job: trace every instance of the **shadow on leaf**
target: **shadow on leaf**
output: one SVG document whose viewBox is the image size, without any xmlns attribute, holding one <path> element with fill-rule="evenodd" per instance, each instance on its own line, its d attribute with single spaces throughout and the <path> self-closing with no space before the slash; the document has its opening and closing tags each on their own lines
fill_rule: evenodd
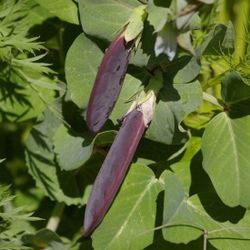
<svg viewBox="0 0 250 250">
<path fill-rule="evenodd" d="M 236 223 L 243 218 L 245 213 L 245 209 L 239 206 L 234 208 L 226 206 L 221 200 L 217 194 L 209 177 L 203 169 L 202 164 L 202 154 L 200 150 L 193 158 L 191 162 L 190 171 L 191 169 L 192 183 L 190 189 L 190 195 L 198 194 L 201 203 L 208 214 L 215 220 L 220 222 L 224 222 L 229 221 L 233 223 Z"/>
</svg>

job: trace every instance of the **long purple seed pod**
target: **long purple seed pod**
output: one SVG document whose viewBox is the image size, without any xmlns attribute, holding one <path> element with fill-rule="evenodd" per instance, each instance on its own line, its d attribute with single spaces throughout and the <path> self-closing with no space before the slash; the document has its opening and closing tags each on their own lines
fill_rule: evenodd
<svg viewBox="0 0 250 250">
<path fill-rule="evenodd" d="M 128 113 L 123 120 L 122 125 L 110 149 L 94 183 L 86 208 L 84 222 L 84 235 L 88 236 L 99 223 L 100 223 L 111 204 L 122 182 L 141 138 L 148 123 L 151 121 L 154 107 L 155 95 L 147 101 L 146 105 L 142 104 L 141 106 L 137 107 Z"/>
<path fill-rule="evenodd" d="M 127 70 L 130 54 L 134 45 L 134 41 L 126 43 L 123 32 L 117 37 L 113 41 L 108 48 L 105 53 L 98 71 L 96 77 L 94 85 L 89 101 L 87 109 L 87 117 L 86 121 L 89 128 L 93 133 L 97 133 L 101 128 L 104 124 L 108 118 L 119 95 L 122 86 L 123 80 Z"/>
</svg>

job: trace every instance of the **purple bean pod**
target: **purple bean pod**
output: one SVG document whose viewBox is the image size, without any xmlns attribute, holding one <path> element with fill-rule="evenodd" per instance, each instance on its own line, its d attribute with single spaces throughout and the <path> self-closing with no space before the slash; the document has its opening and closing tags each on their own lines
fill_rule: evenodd
<svg viewBox="0 0 250 250">
<path fill-rule="evenodd" d="M 110 149 L 94 183 L 87 205 L 85 212 L 84 225 L 84 235 L 88 236 L 101 221 L 108 210 L 125 176 L 134 154 L 147 125 L 151 121 L 154 108 L 155 96 L 153 96 L 141 105 L 137 106 L 128 113 L 125 116 L 122 122 L 122 125 Z"/>
<path fill-rule="evenodd" d="M 86 117 L 87 124 L 90 130 L 95 134 L 100 130 L 108 118 L 118 98 L 127 69 L 130 55 L 135 42 L 133 41 L 126 43 L 124 36 L 124 32 L 115 38 L 106 51 L 103 58 L 100 66 L 97 73 L 94 85 L 89 101 L 87 109 L 87 119 Z"/>
</svg>

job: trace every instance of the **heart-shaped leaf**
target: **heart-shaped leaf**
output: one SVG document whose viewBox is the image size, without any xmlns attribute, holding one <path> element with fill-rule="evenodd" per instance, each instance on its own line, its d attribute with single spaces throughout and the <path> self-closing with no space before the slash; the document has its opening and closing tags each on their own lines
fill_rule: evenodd
<svg viewBox="0 0 250 250">
<path fill-rule="evenodd" d="M 250 191 L 250 187 L 246 184 L 250 182 L 250 164 L 249 166 L 250 157 L 248 143 L 250 140 L 250 115 L 247 116 L 233 119 L 229 117 L 226 112 L 222 112 L 213 118 L 206 127 L 202 140 L 203 166 L 211 179 L 216 190 L 223 202 L 229 206 L 234 206 L 241 205 L 245 207 L 250 207 L 250 196 L 246 195 Z"/>
<path fill-rule="evenodd" d="M 212 200 L 206 199 L 208 201 L 201 203 L 198 194 L 190 197 L 185 192 L 181 182 L 176 174 L 166 170 L 162 175 L 160 179 L 165 189 L 164 201 L 163 224 L 163 236 L 166 240 L 177 243 L 187 243 L 203 235 L 206 237 L 204 240 L 215 246 L 218 249 L 230 249 L 232 245 L 234 249 L 248 249 L 250 245 L 249 237 L 250 238 L 249 222 L 250 218 L 250 213 L 245 214 L 244 218 L 237 223 L 236 225 L 228 221 L 222 222 L 211 216 L 207 211 L 211 206 L 213 209 L 220 204 Z M 223 212 L 222 207 L 217 207 L 220 208 L 219 213 Z"/>
</svg>

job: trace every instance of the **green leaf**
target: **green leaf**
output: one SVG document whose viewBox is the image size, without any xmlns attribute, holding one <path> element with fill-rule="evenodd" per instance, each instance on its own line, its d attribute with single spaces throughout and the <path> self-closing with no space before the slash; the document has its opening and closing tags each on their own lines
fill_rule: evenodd
<svg viewBox="0 0 250 250">
<path fill-rule="evenodd" d="M 81 167 L 85 163 L 89 160 L 93 152 L 94 145 L 96 141 L 101 145 L 106 145 L 112 143 L 115 135 L 115 131 L 107 131 L 99 134 L 94 138 L 88 133 L 80 134 L 68 129 L 62 124 L 56 131 L 53 138 L 54 146 L 54 150 L 57 156 L 57 158 L 60 168 L 67 171 L 77 169 Z"/>
<path fill-rule="evenodd" d="M 130 63 L 138 66 L 141 67 L 145 66 L 150 67 L 156 64 L 157 64 L 161 63 L 159 61 L 155 62 L 155 61 L 154 50 L 154 45 L 156 37 L 156 34 L 153 34 L 153 30 L 152 26 L 150 26 L 148 22 L 144 22 L 144 28 L 142 34 L 141 39 L 137 47 L 132 54 L 130 61 Z M 166 60 L 166 56 L 164 56 L 164 61 Z M 153 61 L 154 61 L 154 62 L 150 62 Z"/>
<path fill-rule="evenodd" d="M 191 187 L 192 182 L 191 169 L 191 164 L 194 157 L 200 150 L 201 146 L 201 138 L 199 137 L 191 137 L 186 146 L 186 150 L 182 158 L 177 162 L 171 165 L 170 167 L 178 176 L 182 183 L 185 191 L 188 194 Z M 196 173 L 198 172 L 197 170 Z"/>
<path fill-rule="evenodd" d="M 23 82 L 23 86 L 22 87 L 10 82 L 5 86 L 6 83 L 3 80 L 1 83 L 2 85 L 0 93 L 0 120 L 5 120 L 19 122 L 27 120 L 33 118 L 38 117 L 46 108 L 48 106 L 52 105 L 52 101 L 54 100 L 54 94 L 55 92 L 48 89 L 43 88 L 39 87 L 35 88 L 35 89 Z"/>
<path fill-rule="evenodd" d="M 176 11 L 175 15 L 177 16 L 176 19 L 176 26 L 178 30 L 186 32 L 187 31 L 189 31 L 199 29 L 201 28 L 201 20 L 198 13 L 194 10 L 191 10 L 191 7 L 188 11 L 189 6 L 188 2 L 185 0 L 176 0 L 178 1 L 173 1 L 172 4 L 175 2 L 176 2 Z M 187 12 L 184 14 L 185 10 Z"/>
<path fill-rule="evenodd" d="M 208 239 L 209 243 L 216 247 L 218 249 L 224 250 L 233 249 L 249 249 L 250 247 L 250 230 L 249 226 L 250 220 L 250 215 L 249 211 L 247 211 L 242 219 L 235 224 L 226 222 L 225 223 L 221 223 L 220 227 L 217 223 L 217 229 L 210 230 L 210 232 L 208 232 Z"/>
<path fill-rule="evenodd" d="M 46 48 L 38 41 L 38 37 L 32 37 L 32 32 L 29 31 L 33 25 L 38 23 L 32 23 L 32 17 L 30 16 L 37 4 L 32 1 L 7 1 L 5 0 L 1 2 L 0 11 L 1 20 L 0 29 L 1 30 L 0 49 L 1 70 L 0 75 L 0 120 L 15 121 L 22 121 L 30 119 L 40 115 L 45 110 L 46 106 L 50 106 L 55 97 L 55 89 L 60 89 L 55 84 L 57 80 L 49 78 L 49 73 L 51 78 L 55 76 L 55 72 L 48 67 L 48 63 L 40 62 L 45 54 L 35 55 L 38 50 L 43 50 Z M 50 91 L 43 89 L 44 87 L 52 89 Z"/>
<path fill-rule="evenodd" d="M 67 171 L 76 169 L 83 165 L 90 157 L 93 150 L 92 137 L 89 133 L 84 136 L 78 134 L 73 131 L 68 130 L 64 125 L 61 125 L 56 131 L 53 138 L 54 144 L 55 149 L 54 150 L 57 155 L 57 159 L 61 169 Z"/>
<path fill-rule="evenodd" d="M 202 90 L 199 82 L 196 81 L 188 84 L 182 84 L 166 85 L 163 89 L 160 94 L 160 99 L 156 106 L 154 116 L 149 128 L 146 133 L 146 137 L 152 140 L 163 143 L 168 144 L 178 144 L 186 142 L 186 133 L 184 133 L 183 129 L 179 130 L 181 121 L 190 113 L 194 111 L 201 105 L 202 101 Z"/>
<path fill-rule="evenodd" d="M 158 181 L 151 170 L 143 165 L 133 164 L 113 204 L 100 225 L 93 234 L 92 238 L 93 242 L 93 246 L 95 250 L 102 249 L 105 245 L 105 249 L 113 250 L 126 249 L 143 249 L 148 245 L 153 242 L 153 231 L 142 235 L 141 233 L 154 227 L 156 212 L 156 199 L 158 194 L 161 189 Z"/>
<path fill-rule="evenodd" d="M 185 125 L 192 128 L 199 129 L 205 128 L 207 124 L 212 118 L 218 110 L 221 111 L 223 109 L 217 106 L 217 107 L 210 102 L 204 100 L 202 104 L 197 111 L 193 112 L 186 117 L 184 121 Z"/>
<path fill-rule="evenodd" d="M 192 20 L 192 17 L 195 13 L 195 11 L 190 11 L 183 15 L 180 15 L 180 12 L 181 14 L 186 7 L 187 9 L 188 3 L 186 0 L 176 0 L 175 2 L 174 0 L 172 4 L 176 2 L 176 12 L 175 14 L 177 15 L 176 22 L 176 26 L 178 30 L 184 29 L 188 27 L 190 24 Z"/>
<path fill-rule="evenodd" d="M 238 72 L 229 72 L 225 74 L 222 80 L 222 87 L 221 91 L 222 97 L 225 102 L 229 104 L 231 104 L 249 99 L 250 99 L 250 86 L 245 84 L 241 76 Z"/>
<path fill-rule="evenodd" d="M 126 74 L 121 92 L 113 110 L 110 116 L 110 118 L 113 122 L 113 123 L 117 124 L 117 120 L 121 118 L 126 114 L 130 107 L 132 103 L 130 99 L 137 93 L 141 90 L 141 81 L 134 77 L 128 74 Z"/>
<path fill-rule="evenodd" d="M 27 212 L 33 212 L 38 209 L 44 197 L 43 191 L 41 189 L 34 187 L 35 188 L 29 187 L 27 189 L 23 190 L 18 190 L 15 192 L 16 196 L 14 200 L 14 204 L 16 207 L 20 207 L 23 206 Z"/>
<path fill-rule="evenodd" d="M 138 46 L 134 52 L 134 54 L 132 51 L 131 55 L 130 64 L 136 65 L 140 67 L 146 66 L 148 62 L 150 57 L 145 53 L 144 52 L 142 46 L 142 42 L 139 42 Z"/>
<path fill-rule="evenodd" d="M 76 3 L 72 0 L 56 0 L 52 1 L 48 0 L 35 0 L 36 2 L 44 8 L 48 10 L 51 14 L 56 16 L 65 21 L 75 24 L 79 24 L 78 16 L 78 12 Z"/>
<path fill-rule="evenodd" d="M 194 12 L 189 23 L 188 30 L 189 28 L 190 32 L 194 30 L 200 30 L 202 27 L 202 21 L 201 17 L 200 17 L 198 12 Z M 184 30 L 183 30 L 184 32 L 186 31 Z"/>
<path fill-rule="evenodd" d="M 175 174 L 169 171 L 164 171 L 160 178 L 161 183 L 162 182 L 165 189 L 164 194 L 163 224 L 166 228 L 162 230 L 164 239 L 171 242 L 180 243 L 187 243 L 192 240 L 196 239 L 202 235 L 202 229 L 196 225 L 195 216 L 188 208 L 187 197 L 181 182 Z"/>
<path fill-rule="evenodd" d="M 33 25 L 38 25 L 44 23 L 46 19 L 51 18 L 54 16 L 45 8 L 37 4 L 35 1 L 31 0 L 32 1 L 28 1 L 29 6 L 30 10 L 28 14 L 28 18 L 30 23 Z"/>
<path fill-rule="evenodd" d="M 148 9 L 147 7 L 148 15 L 148 20 L 150 24 L 154 27 L 155 32 L 158 32 L 163 29 L 163 28 L 167 22 L 171 13 L 170 9 L 160 6 L 156 5 L 155 1 L 153 0 L 149 0 L 148 3 Z"/>
<path fill-rule="evenodd" d="M 201 45 L 196 51 L 197 58 L 204 54 L 205 55 L 221 55 L 221 52 L 224 51 L 226 55 L 234 49 L 234 34 L 232 31 L 232 25 L 230 24 L 227 26 L 221 24 L 217 24 L 214 28 L 207 36 L 204 40 L 204 41 Z"/>
<path fill-rule="evenodd" d="M 196 78 L 200 72 L 201 67 L 199 63 L 198 65 L 197 59 L 194 57 L 192 57 L 188 63 L 181 69 L 178 71 L 174 78 L 174 83 L 186 83 L 190 82 Z"/>
<path fill-rule="evenodd" d="M 225 108 L 228 108 L 228 112 L 229 116 L 233 119 L 234 118 L 239 118 L 241 117 L 250 115 L 250 108 L 249 110 L 250 103 L 250 99 L 247 99 L 247 100 L 235 103 L 232 104 Z"/>
<path fill-rule="evenodd" d="M 84 32 L 90 35 L 105 39 L 110 41 L 114 39 L 118 31 L 120 31 L 127 22 L 132 14 L 134 9 L 140 5 L 140 2 L 136 0 L 102 0 L 102 3 L 98 0 L 79 0 L 79 9 L 81 22 Z"/>
<path fill-rule="evenodd" d="M 210 207 L 214 209 L 218 204 L 211 200 L 207 199 L 207 201 L 202 203 L 197 195 L 188 198 L 188 197 L 184 190 L 181 182 L 175 174 L 169 171 L 165 171 L 160 178 L 160 180 L 165 188 L 163 223 L 163 237 L 170 242 L 179 243 L 187 243 L 197 238 L 206 233 L 208 238 L 209 243 L 210 243 L 219 249 L 231 249 L 232 245 L 234 249 L 248 249 L 250 244 L 250 232 L 249 224 L 250 214 L 248 211 L 241 220 L 236 225 L 228 221 L 223 222 L 212 217 L 207 211 L 211 211 Z M 217 210 L 221 213 L 224 210 Z"/>
<path fill-rule="evenodd" d="M 32 245 L 33 247 L 44 248 L 49 246 L 54 242 L 62 243 L 62 241 L 58 235 L 54 232 L 45 228 L 40 230 L 34 235 L 25 235 L 23 238 L 23 242 L 24 240 L 25 244 Z"/>
<path fill-rule="evenodd" d="M 98 67 L 101 62 L 102 56 L 103 54 L 96 44 L 95 44 L 82 33 L 75 40 L 71 46 L 67 54 L 65 64 L 65 70 L 66 78 L 72 101 L 76 104 L 81 108 L 86 109 L 89 98 L 95 79 Z"/>
<path fill-rule="evenodd" d="M 145 10 L 146 6 L 140 6 L 136 8 L 135 8 L 133 13 L 129 20 L 129 22 L 126 28 L 125 33 L 125 40 L 128 42 L 135 39 L 138 35 L 142 32 L 145 18 L 146 18 L 146 14 Z"/>
<path fill-rule="evenodd" d="M 55 154 L 53 151 L 53 138 L 54 134 L 61 124 L 61 122 L 49 109 L 33 128 L 31 131 L 26 144 L 26 150 L 25 154 L 26 158 L 26 162 L 29 172 L 35 180 L 38 187 L 39 187 L 44 191 L 45 195 L 49 196 L 51 199 L 66 203 L 68 205 L 82 205 L 86 203 L 94 177 L 97 173 L 97 171 L 100 166 L 103 159 L 99 157 L 95 156 L 95 159 L 89 161 L 76 172 L 72 171 L 62 171 L 55 160 Z"/>
<path fill-rule="evenodd" d="M 250 116 L 247 116 L 235 119 L 231 119 L 224 111 L 210 121 L 205 130 L 202 140 L 203 166 L 205 170 L 208 174 L 219 196 L 225 204 L 232 207 L 234 206 L 241 205 L 244 207 L 250 207 L 250 197 L 246 195 L 249 191 L 249 186 L 245 184 L 250 182 L 250 165 L 249 167 L 250 156 L 249 152 L 250 148 L 247 142 L 250 141 Z"/>
<path fill-rule="evenodd" d="M 187 4 L 187 0 L 172 0 L 170 5 L 170 9 L 171 9 L 175 16 L 178 16 L 181 11 L 185 8 Z"/>
<path fill-rule="evenodd" d="M 193 55 L 195 55 L 195 53 L 192 43 L 191 35 L 191 31 L 188 31 L 184 33 L 180 33 L 177 37 L 177 41 L 179 45 L 180 46 L 184 49 L 191 53 Z"/>
<path fill-rule="evenodd" d="M 19 208 L 14 207 L 12 202 L 15 197 L 10 194 L 9 187 L 0 185 L 0 226 L 1 230 L 0 237 L 0 250 L 18 250 L 31 249 L 24 246 L 22 241 L 22 237 L 26 234 L 33 233 L 35 229 L 28 223 L 31 221 L 36 221 L 41 219 L 35 217 L 31 217 L 30 213 L 24 213 L 24 207 L 17 207 Z"/>
<path fill-rule="evenodd" d="M 234 49 L 235 41 L 235 30 L 232 22 L 230 20 L 227 26 L 227 29 L 222 43 L 222 47 L 230 49 Z"/>
</svg>

